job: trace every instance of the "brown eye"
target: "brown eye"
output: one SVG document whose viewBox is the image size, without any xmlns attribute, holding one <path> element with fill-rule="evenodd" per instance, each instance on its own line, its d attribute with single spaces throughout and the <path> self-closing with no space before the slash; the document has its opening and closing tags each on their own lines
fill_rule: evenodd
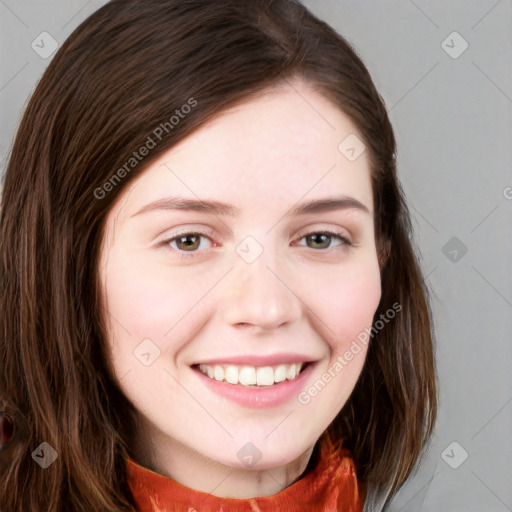
<svg viewBox="0 0 512 512">
<path fill-rule="evenodd" d="M 329 231 L 323 231 L 319 232 L 313 232 L 305 235 L 300 239 L 306 239 L 306 245 L 311 248 L 316 249 L 330 249 L 335 246 L 331 246 L 333 239 L 340 242 L 334 245 L 339 246 L 350 246 L 353 244 L 343 234 Z"/>
<path fill-rule="evenodd" d="M 308 235 L 306 238 L 307 240 L 312 241 L 312 248 L 322 248 L 320 249 L 328 248 L 331 242 L 332 237 L 328 235 L 323 233 L 318 233 L 320 234 L 316 234 Z"/>
<path fill-rule="evenodd" d="M 176 238 L 176 242 L 177 246 L 180 250 L 190 251 L 194 251 L 199 247 L 200 241 L 200 235 L 188 234 L 187 235 Z"/>
<path fill-rule="evenodd" d="M 202 250 L 210 247 L 212 242 L 209 236 L 203 233 L 197 232 L 185 232 L 164 241 L 162 245 L 169 247 L 170 246 L 173 251 L 178 253 L 181 256 L 193 256 L 197 253 L 202 252 Z M 204 246 L 203 240 L 209 241 L 210 245 L 205 247 Z"/>
</svg>

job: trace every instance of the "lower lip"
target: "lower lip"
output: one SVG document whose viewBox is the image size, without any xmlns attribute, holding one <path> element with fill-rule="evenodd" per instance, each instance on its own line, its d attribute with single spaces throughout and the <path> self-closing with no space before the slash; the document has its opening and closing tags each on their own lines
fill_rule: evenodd
<svg viewBox="0 0 512 512">
<path fill-rule="evenodd" d="M 193 368 L 195 372 L 208 388 L 215 393 L 236 403 L 243 406 L 253 408 L 263 408 L 276 406 L 287 402 L 298 395 L 306 383 L 314 368 L 315 363 L 308 363 L 305 369 L 293 380 L 286 380 L 274 385 L 259 388 L 253 387 L 245 387 L 241 385 L 236 385 L 223 381 L 219 381 L 210 378 L 203 374 L 199 369 Z"/>
</svg>

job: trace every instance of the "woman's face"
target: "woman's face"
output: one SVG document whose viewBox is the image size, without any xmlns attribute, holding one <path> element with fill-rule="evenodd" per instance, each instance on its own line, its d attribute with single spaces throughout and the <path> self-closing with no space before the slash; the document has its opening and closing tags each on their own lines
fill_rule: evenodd
<svg viewBox="0 0 512 512">
<path fill-rule="evenodd" d="M 349 119 L 324 97 L 299 81 L 223 113 L 164 154 L 125 190 L 108 215 L 99 269 L 109 324 L 108 341 L 113 368 L 122 390 L 140 413 L 152 451 L 144 455 L 151 464 L 179 477 L 193 458 L 202 458 L 235 468 L 269 469 L 285 465 L 308 452 L 344 405 L 357 382 L 368 348 L 356 338 L 370 326 L 381 295 L 379 268 L 374 237 L 373 206 L 368 155 L 354 135 L 359 132 Z M 303 363 L 304 370 L 294 378 L 298 363 Z"/>
</svg>

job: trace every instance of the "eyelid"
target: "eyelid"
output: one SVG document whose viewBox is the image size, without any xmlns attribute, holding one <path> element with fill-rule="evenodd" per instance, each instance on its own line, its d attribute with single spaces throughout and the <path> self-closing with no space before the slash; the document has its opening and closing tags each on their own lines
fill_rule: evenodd
<svg viewBox="0 0 512 512">
<path fill-rule="evenodd" d="M 330 247 L 321 249 L 308 247 L 307 243 L 301 244 L 297 244 L 301 247 L 307 249 L 312 249 L 315 253 L 326 257 L 335 253 L 345 252 L 358 245 L 352 242 L 349 236 L 346 236 L 344 232 L 330 229 L 313 229 L 300 236 L 295 238 L 295 243 L 315 234 L 321 234 L 326 235 L 331 239 L 337 239 L 339 243 Z"/>
<path fill-rule="evenodd" d="M 170 243 L 173 242 L 181 236 L 188 235 L 198 235 L 208 239 L 214 247 L 216 243 L 213 239 L 213 229 L 195 228 L 190 226 L 164 237 L 164 239 L 156 244 L 157 246 L 166 248 L 176 255 L 177 257 L 182 259 L 194 257 L 197 258 L 206 251 L 181 251 L 170 247 Z"/>
<path fill-rule="evenodd" d="M 313 234 L 325 234 L 331 238 L 338 238 L 340 244 L 324 249 L 313 249 L 316 253 L 327 255 L 335 252 L 346 251 L 352 247 L 360 245 L 353 242 L 350 234 L 344 229 L 339 227 L 326 229 L 310 227 L 294 238 L 293 242 L 299 241 Z M 213 238 L 213 229 L 194 228 L 189 226 L 178 231 L 167 237 L 156 245 L 165 247 L 173 253 L 180 259 L 201 258 L 207 250 L 184 251 L 173 248 L 169 245 L 181 236 L 188 235 L 197 235 L 206 238 L 211 242 L 212 246 L 218 245 Z M 300 244 L 301 247 L 308 248 L 307 244 Z"/>
<path fill-rule="evenodd" d="M 296 236 L 293 240 L 298 240 L 312 234 L 327 234 L 340 237 L 353 244 L 352 237 L 350 233 L 346 228 L 336 227 L 321 228 L 313 226 L 300 231 L 300 235 Z"/>
<path fill-rule="evenodd" d="M 162 242 L 166 243 L 179 237 L 188 234 L 197 234 L 202 235 L 211 239 L 214 235 L 214 230 L 210 228 L 197 227 L 193 226 L 188 226 L 170 234 L 171 235 L 162 235 Z M 166 230 L 167 233 L 170 230 Z"/>
<path fill-rule="evenodd" d="M 300 231 L 300 235 L 294 237 L 294 241 L 303 238 L 308 235 L 322 233 L 335 235 L 346 239 L 352 243 L 352 237 L 348 230 L 339 227 L 331 228 L 322 228 L 308 227 Z M 167 243 L 183 235 L 190 234 L 197 234 L 202 235 L 211 239 L 214 235 L 214 230 L 210 228 L 203 228 L 201 227 L 197 228 L 193 226 L 188 226 L 168 236 L 163 235 L 164 240 L 162 240 L 163 243 Z"/>
</svg>

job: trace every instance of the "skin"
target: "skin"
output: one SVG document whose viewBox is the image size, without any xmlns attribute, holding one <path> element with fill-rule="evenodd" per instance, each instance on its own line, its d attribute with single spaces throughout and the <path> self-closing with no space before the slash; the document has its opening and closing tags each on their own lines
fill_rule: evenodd
<svg viewBox="0 0 512 512">
<path fill-rule="evenodd" d="M 306 354 L 317 363 L 305 389 L 327 372 L 363 330 L 370 327 L 382 293 L 374 233 L 373 202 L 367 150 L 351 163 L 337 148 L 348 134 L 360 134 L 349 118 L 327 99 L 303 82 L 293 81 L 221 114 L 165 153 L 124 190 L 108 214 L 99 267 L 108 326 L 108 346 L 115 375 L 124 393 L 140 413 L 142 430 L 133 443 L 136 462 L 193 489 L 223 497 L 242 498 L 275 494 L 300 478 L 307 465 L 315 443 L 345 404 L 362 370 L 367 350 L 365 346 L 308 404 L 300 404 L 296 397 L 281 405 L 257 410 L 241 406 L 212 393 L 189 365 L 221 356 L 286 352 Z M 135 215 L 145 205 L 170 195 L 224 201 L 240 209 L 236 216 L 160 208 Z M 368 212 L 350 208 L 293 217 L 288 210 L 306 201 L 342 195 L 354 198 L 366 206 Z M 250 234 L 264 250 L 250 265 L 237 254 L 236 247 Z M 147 337 L 161 350 L 150 366 L 143 365 L 132 352 Z M 247 442 L 252 442 L 263 455 L 257 464 L 248 469 L 236 455 Z M 324 241 L 314 234 L 327 230 L 337 230 L 354 244 L 347 247 L 335 236 Z M 208 236 L 190 240 L 191 249 L 171 237 L 201 230 Z"/>
</svg>

